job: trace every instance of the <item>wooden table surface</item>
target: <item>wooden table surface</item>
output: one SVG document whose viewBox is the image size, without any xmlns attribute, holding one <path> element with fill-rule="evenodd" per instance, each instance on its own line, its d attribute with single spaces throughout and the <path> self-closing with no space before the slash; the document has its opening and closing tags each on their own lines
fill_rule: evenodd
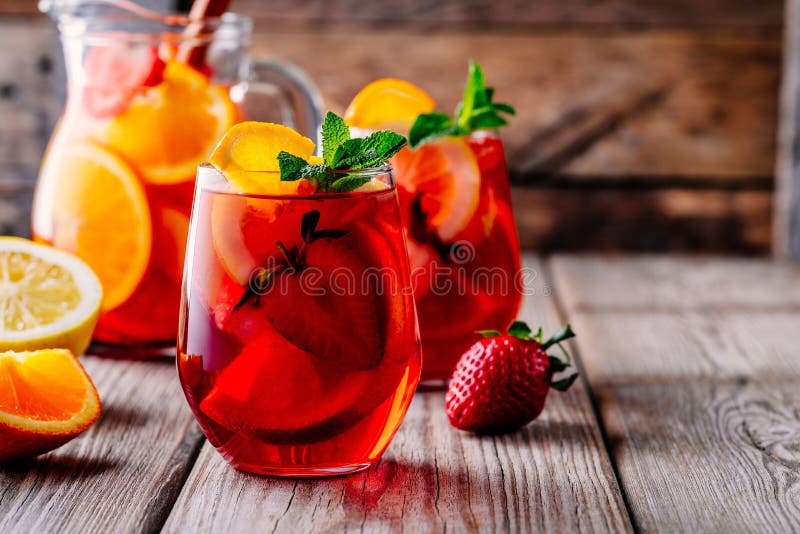
<svg viewBox="0 0 800 534">
<path fill-rule="evenodd" d="M 378 465 L 361 474 L 329 480 L 273 479 L 242 474 L 229 468 L 198 431 L 180 390 L 173 362 L 116 361 L 89 356 L 84 360 L 100 391 L 105 407 L 101 420 L 86 434 L 54 452 L 23 465 L 0 469 L 0 532 L 166 532 L 447 531 L 535 531 L 790 532 L 800 528 L 800 268 L 768 261 L 708 258 L 559 256 L 543 260 L 529 255 L 525 264 L 537 274 L 521 316 L 550 330 L 569 320 L 579 335 L 573 345 L 583 376 L 567 394 L 553 393 L 541 418 L 518 433 L 499 437 L 477 437 L 450 428 L 444 415 L 442 391 L 419 391 L 396 438 Z"/>
</svg>

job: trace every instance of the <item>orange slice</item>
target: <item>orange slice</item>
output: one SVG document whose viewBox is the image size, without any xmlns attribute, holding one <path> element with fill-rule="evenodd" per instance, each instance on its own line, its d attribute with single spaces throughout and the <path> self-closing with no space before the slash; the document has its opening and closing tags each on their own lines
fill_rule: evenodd
<svg viewBox="0 0 800 534">
<path fill-rule="evenodd" d="M 110 120 L 101 138 L 128 161 L 135 163 L 145 181 L 155 184 L 172 184 L 192 179 L 197 166 L 211 150 L 217 141 L 236 120 L 237 110 L 230 98 L 226 88 L 210 84 L 206 77 L 185 64 L 175 61 L 169 61 L 165 69 L 163 82 L 157 86 L 144 92 L 122 113 Z"/>
<path fill-rule="evenodd" d="M 292 195 L 297 194 L 298 188 L 306 185 L 308 181 L 280 182 L 278 155 L 283 150 L 312 163 L 322 163 L 321 158 L 312 156 L 315 148 L 314 142 L 288 127 L 283 125 L 251 121 L 247 121 L 235 125 L 227 131 L 210 156 L 209 162 L 226 175 L 230 182 L 243 192 L 257 194 Z"/>
<path fill-rule="evenodd" d="M 392 159 L 397 183 L 404 190 L 406 199 L 418 199 L 420 208 L 430 229 L 434 231 L 443 243 L 453 242 L 467 226 L 474 215 L 479 203 L 481 176 L 476 157 L 465 140 L 461 138 L 449 137 L 427 143 L 415 150 L 404 149 Z"/>
<path fill-rule="evenodd" d="M 386 128 L 403 132 L 408 130 L 418 115 L 431 112 L 435 109 L 435 102 L 427 93 L 415 85 L 403 80 L 391 78 L 383 78 L 370 83 L 359 92 L 346 110 L 344 118 L 348 125 L 366 129 L 379 129 Z"/>
<path fill-rule="evenodd" d="M 31 352 L 0 352 L 0 462 L 32 457 L 57 448 L 86 430 L 98 419 L 101 409 L 100 399 L 94 385 L 76 357 L 70 351 L 62 349 L 47 349 Z"/>
<path fill-rule="evenodd" d="M 127 300 L 135 290 L 147 269 L 151 253 L 152 235 L 150 212 L 145 194 L 133 169 L 120 158 L 96 144 L 85 142 L 65 146 L 47 163 L 69 178 L 60 182 L 54 195 L 53 228 L 52 244 L 58 248 L 74 253 L 86 262 L 96 273 L 103 287 L 102 310 L 113 309 Z"/>
</svg>

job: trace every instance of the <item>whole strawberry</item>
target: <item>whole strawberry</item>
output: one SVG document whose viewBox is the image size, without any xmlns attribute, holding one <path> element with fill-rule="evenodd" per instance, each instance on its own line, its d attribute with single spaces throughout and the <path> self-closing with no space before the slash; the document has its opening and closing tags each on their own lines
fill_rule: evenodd
<svg viewBox="0 0 800 534">
<path fill-rule="evenodd" d="M 517 430 L 537 417 L 543 409 L 550 388 L 565 392 L 579 375 L 573 374 L 561 380 L 553 381 L 553 375 L 570 367 L 569 355 L 559 343 L 575 336 L 569 324 L 543 343 L 541 329 L 534 335 L 525 322 L 516 321 L 510 325 L 506 334 L 496 331 L 480 331 L 485 338 L 477 342 L 462 355 L 453 374 L 446 396 L 446 411 L 451 424 L 459 429 L 480 433 L 501 433 Z M 558 344 L 566 358 L 566 362 L 547 354 L 547 349 Z"/>
</svg>

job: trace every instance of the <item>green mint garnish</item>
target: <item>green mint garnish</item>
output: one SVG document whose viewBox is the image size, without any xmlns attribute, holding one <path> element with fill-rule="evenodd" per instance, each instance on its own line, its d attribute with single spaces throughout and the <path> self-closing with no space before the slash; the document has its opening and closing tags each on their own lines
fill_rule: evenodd
<svg viewBox="0 0 800 534">
<path fill-rule="evenodd" d="M 419 115 L 409 131 L 409 142 L 411 147 L 415 148 L 435 138 L 446 136 L 466 136 L 476 130 L 499 128 L 508 124 L 507 120 L 500 114 L 515 115 L 515 109 L 508 104 L 493 102 L 494 88 L 486 88 L 483 70 L 476 62 L 470 61 L 468 78 L 465 89 L 463 100 L 456 107 L 454 114 L 455 118 L 440 112 Z"/>
<path fill-rule="evenodd" d="M 294 181 L 304 178 L 314 182 L 318 190 L 329 192 L 346 192 L 355 190 L 370 180 L 369 176 L 360 175 L 357 170 L 382 166 L 394 155 L 407 144 L 407 140 L 402 136 L 390 131 L 377 131 L 364 138 L 351 138 L 349 128 L 342 118 L 332 112 L 328 112 L 322 126 L 323 164 L 310 164 L 301 158 L 284 151 L 279 152 L 278 159 L 282 181 Z M 355 171 L 350 173 L 341 171 Z"/>
</svg>

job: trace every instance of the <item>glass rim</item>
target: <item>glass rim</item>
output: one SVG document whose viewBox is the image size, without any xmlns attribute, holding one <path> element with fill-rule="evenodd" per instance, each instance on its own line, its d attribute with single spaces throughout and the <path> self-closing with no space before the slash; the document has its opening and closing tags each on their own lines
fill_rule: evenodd
<svg viewBox="0 0 800 534">
<path fill-rule="evenodd" d="M 371 195 L 387 193 L 395 190 L 396 186 L 393 176 L 393 167 L 388 164 L 378 167 L 353 170 L 337 170 L 331 171 L 337 174 L 375 178 L 383 176 L 388 177 L 387 189 L 372 191 L 322 192 L 315 191 L 308 194 L 271 194 L 253 193 L 235 190 L 230 187 L 230 183 L 224 173 L 208 162 L 202 162 L 197 169 L 197 187 L 210 192 L 251 198 L 283 200 L 338 198 L 345 197 L 352 198 L 353 195 Z M 268 176 L 280 176 L 280 171 L 263 171 L 252 170 L 244 172 L 250 174 Z M 212 179 L 217 179 L 218 183 L 207 183 Z"/>
</svg>

